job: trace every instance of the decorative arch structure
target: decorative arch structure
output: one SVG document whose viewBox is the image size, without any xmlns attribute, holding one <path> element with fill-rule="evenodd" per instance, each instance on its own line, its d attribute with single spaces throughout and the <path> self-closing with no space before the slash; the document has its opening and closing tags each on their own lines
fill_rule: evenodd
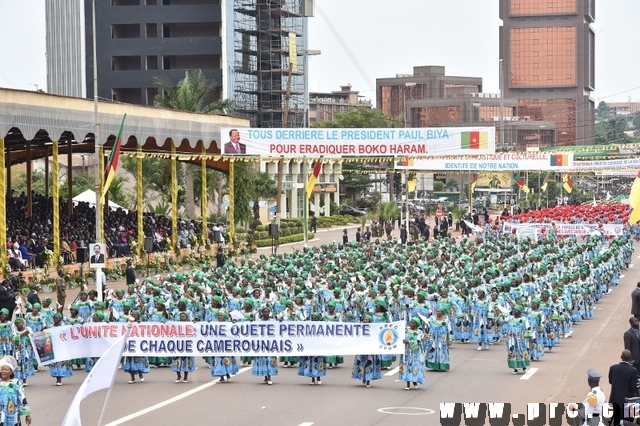
<svg viewBox="0 0 640 426">
<path fill-rule="evenodd" d="M 36 92 L 0 88 L 0 153 L 0 186 L 0 222 L 0 241 L 6 242 L 6 194 L 11 185 L 9 169 L 13 164 L 26 163 L 28 192 L 27 197 L 27 214 L 31 215 L 31 163 L 35 159 L 53 157 L 53 240 L 54 256 L 58 257 L 60 252 L 59 217 L 59 199 L 57 179 L 58 159 L 60 155 L 68 155 L 69 161 L 73 153 L 95 154 L 95 144 L 96 138 L 101 149 L 113 147 L 123 115 L 127 115 L 124 129 L 122 151 L 138 157 L 140 166 L 144 155 L 166 156 L 172 160 L 172 171 L 175 171 L 177 160 L 201 165 L 203 170 L 210 168 L 229 173 L 233 168 L 233 163 L 222 160 L 220 148 L 224 142 L 220 132 L 221 127 L 249 127 L 249 120 L 231 116 L 193 113 L 106 101 L 98 101 L 97 139 L 94 133 L 94 102 L 90 99 L 67 97 Z M 7 244 L 0 244 L 0 261 L 4 268 L 7 264 Z M 71 171 L 68 178 L 69 186 L 68 208 L 70 214 L 72 209 L 71 184 L 72 178 Z M 142 201 L 138 199 L 138 222 L 142 223 Z M 173 212 L 173 228 L 177 226 L 177 212 Z M 101 165 L 103 158 L 101 154 L 98 160 Z"/>
</svg>

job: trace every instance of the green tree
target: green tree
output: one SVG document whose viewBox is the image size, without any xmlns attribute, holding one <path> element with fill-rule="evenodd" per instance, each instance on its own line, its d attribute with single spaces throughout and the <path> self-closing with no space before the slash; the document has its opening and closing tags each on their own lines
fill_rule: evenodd
<svg viewBox="0 0 640 426">
<path fill-rule="evenodd" d="M 630 138 L 625 132 L 628 127 L 626 118 L 621 116 L 615 116 L 608 119 L 605 124 L 607 143 L 612 144 L 621 144 L 630 142 Z"/>
<path fill-rule="evenodd" d="M 94 190 L 95 186 L 94 173 L 83 172 L 78 173 L 74 173 L 72 177 L 72 193 L 74 197 L 89 189 Z"/>
<path fill-rule="evenodd" d="M 109 187 L 108 192 L 108 196 L 109 200 L 127 209 L 131 207 L 134 197 L 129 193 L 125 189 L 125 185 L 129 180 L 127 176 L 119 175 L 114 176 Z"/>
<path fill-rule="evenodd" d="M 453 192 L 458 191 L 459 187 L 459 183 L 457 179 L 453 178 L 448 178 L 445 184 L 445 189 L 450 192 Z"/>
<path fill-rule="evenodd" d="M 267 172 L 255 172 L 253 176 L 253 183 L 251 187 L 253 192 L 252 196 L 254 204 L 253 205 L 253 218 L 260 221 L 260 216 L 259 201 L 273 198 L 277 196 L 277 188 L 275 182 Z"/>
<path fill-rule="evenodd" d="M 380 110 L 355 107 L 346 113 L 336 112 L 334 121 L 315 123 L 312 127 L 333 128 L 387 128 L 400 127 L 403 121 L 397 117 L 389 117 L 383 114 Z M 346 162 L 342 164 L 342 172 L 344 185 L 345 195 L 353 200 L 363 196 L 376 181 L 370 178 L 369 174 L 378 172 L 382 168 L 380 164 L 353 162 Z M 393 164 L 387 164 L 386 167 L 393 170 Z M 397 175 L 394 171 L 389 174 Z"/>
<path fill-rule="evenodd" d="M 234 217 L 235 223 L 248 222 L 252 219 L 252 212 L 250 206 L 250 201 L 252 201 L 253 194 L 252 187 L 253 183 L 252 174 L 256 171 L 252 168 L 251 163 L 245 162 L 235 162 L 234 185 Z"/>
<path fill-rule="evenodd" d="M 144 198 L 143 202 L 146 204 L 156 204 L 157 201 L 171 205 L 171 170 L 170 159 L 154 158 L 146 157 L 142 159 L 143 189 Z M 133 157 L 122 157 L 122 167 L 132 175 L 134 180 L 136 180 L 137 174 L 137 159 Z M 183 168 L 178 166 L 177 170 L 178 180 L 178 185 L 184 187 L 185 174 Z M 184 206 L 185 200 L 184 191 L 180 197 L 180 191 L 179 189 L 178 206 Z"/>
<path fill-rule="evenodd" d="M 606 102 L 605 101 L 601 101 L 598 105 L 595 111 L 596 119 L 601 120 L 606 119 L 610 117 L 610 109 Z"/>
<path fill-rule="evenodd" d="M 168 80 L 156 77 L 154 81 L 156 85 L 160 89 L 154 100 L 155 106 L 184 111 L 206 113 L 214 113 L 229 112 L 235 110 L 235 103 L 230 100 L 220 100 L 216 99 L 216 83 L 207 79 L 202 70 L 197 70 L 192 72 L 186 71 L 183 79 L 176 85 L 172 82 Z M 187 204 L 189 212 L 186 213 L 193 215 L 195 203 L 193 178 L 194 174 L 193 166 L 184 165 L 185 179 L 185 185 L 187 189 Z"/>
</svg>

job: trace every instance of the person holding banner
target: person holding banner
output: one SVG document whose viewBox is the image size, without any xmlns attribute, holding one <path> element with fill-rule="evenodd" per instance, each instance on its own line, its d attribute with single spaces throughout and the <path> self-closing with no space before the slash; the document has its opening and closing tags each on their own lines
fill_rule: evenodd
<svg viewBox="0 0 640 426">
<path fill-rule="evenodd" d="M 91 322 L 96 323 L 103 322 L 107 322 L 105 312 L 101 310 L 97 310 L 93 313 Z M 93 368 L 95 364 L 99 359 L 99 357 L 87 357 L 85 367 L 85 372 L 89 373 Z"/>
<path fill-rule="evenodd" d="M 53 364 L 48 365 L 50 376 L 56 379 L 55 386 L 62 386 L 62 377 L 69 377 L 73 376 L 72 364 L 70 360 L 61 361 L 52 363 Z M 59 313 L 55 313 L 53 316 L 53 323 L 52 327 L 59 327 L 64 325 L 62 315 Z"/>
<path fill-rule="evenodd" d="M 213 377 L 220 376 L 220 383 L 226 383 L 230 381 L 232 375 L 236 375 L 239 371 L 235 356 L 215 356 L 210 359 L 211 376 Z M 221 310 L 217 313 L 217 322 L 224 322 L 229 321 L 228 314 Z M 219 297 L 218 295 L 213 297 Z"/>
<path fill-rule="evenodd" d="M 32 422 L 31 414 L 24 391 L 23 387 L 15 378 L 14 371 L 16 368 L 16 360 L 10 355 L 0 359 L 0 416 L 4 421 L 4 426 L 16 426 L 21 424 L 21 417 L 25 416 L 25 424 L 29 426 Z"/>
<path fill-rule="evenodd" d="M 415 317 L 410 320 L 403 342 L 405 345 L 405 353 L 400 357 L 399 376 L 400 381 L 406 382 L 405 390 L 410 390 L 412 382 L 415 390 L 419 384 L 425 383 L 425 355 L 423 351 L 423 347 L 421 341 L 426 339 L 426 334 L 418 328 L 423 326 L 421 318 Z"/>
<path fill-rule="evenodd" d="M 298 369 L 298 376 L 311 377 L 311 385 L 321 385 L 321 377 L 326 376 L 327 370 L 326 370 L 325 356 L 302 356 L 300 359 L 300 365 Z M 312 321 L 321 321 L 321 314 L 317 313 L 313 313 L 311 317 Z"/>
<path fill-rule="evenodd" d="M 264 376 L 263 384 L 272 385 L 271 375 L 276 376 L 278 375 L 278 364 L 277 366 L 278 358 L 275 356 L 268 356 L 264 357 L 256 357 L 252 369 L 252 376 Z M 260 310 L 260 321 L 272 321 L 269 308 L 265 307 Z"/>
<path fill-rule="evenodd" d="M 360 380 L 365 387 L 370 388 L 372 380 L 377 380 L 382 379 L 380 357 L 377 355 L 357 355 L 354 359 L 354 363 L 351 376 L 353 379 Z M 362 323 L 371 323 L 373 319 L 371 315 L 366 315 L 363 319 Z"/>
<path fill-rule="evenodd" d="M 176 378 L 175 383 L 183 382 L 181 383 L 188 383 L 188 373 L 195 371 L 195 358 L 191 356 L 182 356 L 180 357 L 173 357 L 172 370 L 177 374 Z M 185 312 L 181 312 L 179 317 L 181 322 L 188 322 L 188 314 Z M 183 377 L 180 375 L 183 374 Z"/>
<path fill-rule="evenodd" d="M 144 382 L 144 374 L 149 373 L 150 370 L 148 358 L 147 357 L 137 356 L 133 357 L 129 356 L 124 358 L 122 366 L 123 371 L 130 374 L 130 379 L 128 382 L 130 385 L 136 383 L 136 373 L 141 381 L 139 382 Z M 133 318 L 133 322 L 138 323 L 140 322 L 140 315 L 137 311 L 132 311 L 129 316 Z"/>
</svg>

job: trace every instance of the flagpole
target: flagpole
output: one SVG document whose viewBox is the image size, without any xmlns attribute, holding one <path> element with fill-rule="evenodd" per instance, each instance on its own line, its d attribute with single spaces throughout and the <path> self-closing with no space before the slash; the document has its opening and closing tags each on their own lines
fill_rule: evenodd
<svg viewBox="0 0 640 426">
<path fill-rule="evenodd" d="M 303 227 L 304 243 L 304 247 L 308 247 L 308 208 L 309 198 L 310 194 L 309 194 L 307 189 L 307 185 L 305 185 L 303 191 Z M 317 205 L 313 214 L 317 214 L 319 210 Z"/>
<path fill-rule="evenodd" d="M 473 200 L 473 187 L 472 189 L 473 183 L 473 174 L 470 174 L 469 194 L 469 214 L 472 214 Z"/>
<path fill-rule="evenodd" d="M 98 132 L 99 128 L 98 119 L 98 87 L 97 58 L 96 17 L 96 1 L 92 0 L 92 17 L 93 67 L 94 115 L 94 136 L 95 166 L 94 170 L 95 178 L 95 192 L 96 196 L 95 205 L 95 220 L 96 224 L 95 233 L 96 243 L 100 245 L 101 241 L 102 214 L 101 216 L 102 202 L 102 188 L 100 164 L 99 157 L 100 153 L 99 146 L 99 137 Z M 102 280 L 102 268 L 98 267 L 96 270 L 96 286 L 98 301 L 103 301 Z"/>
</svg>

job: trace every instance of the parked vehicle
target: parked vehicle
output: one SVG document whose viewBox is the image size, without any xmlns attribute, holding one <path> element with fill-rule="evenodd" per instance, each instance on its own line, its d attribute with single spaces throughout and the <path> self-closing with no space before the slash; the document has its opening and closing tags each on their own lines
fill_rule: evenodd
<svg viewBox="0 0 640 426">
<path fill-rule="evenodd" d="M 359 217 L 363 216 L 367 213 L 366 212 L 347 205 L 341 205 L 339 209 L 339 214 L 346 215 L 350 215 L 355 217 Z"/>
</svg>

